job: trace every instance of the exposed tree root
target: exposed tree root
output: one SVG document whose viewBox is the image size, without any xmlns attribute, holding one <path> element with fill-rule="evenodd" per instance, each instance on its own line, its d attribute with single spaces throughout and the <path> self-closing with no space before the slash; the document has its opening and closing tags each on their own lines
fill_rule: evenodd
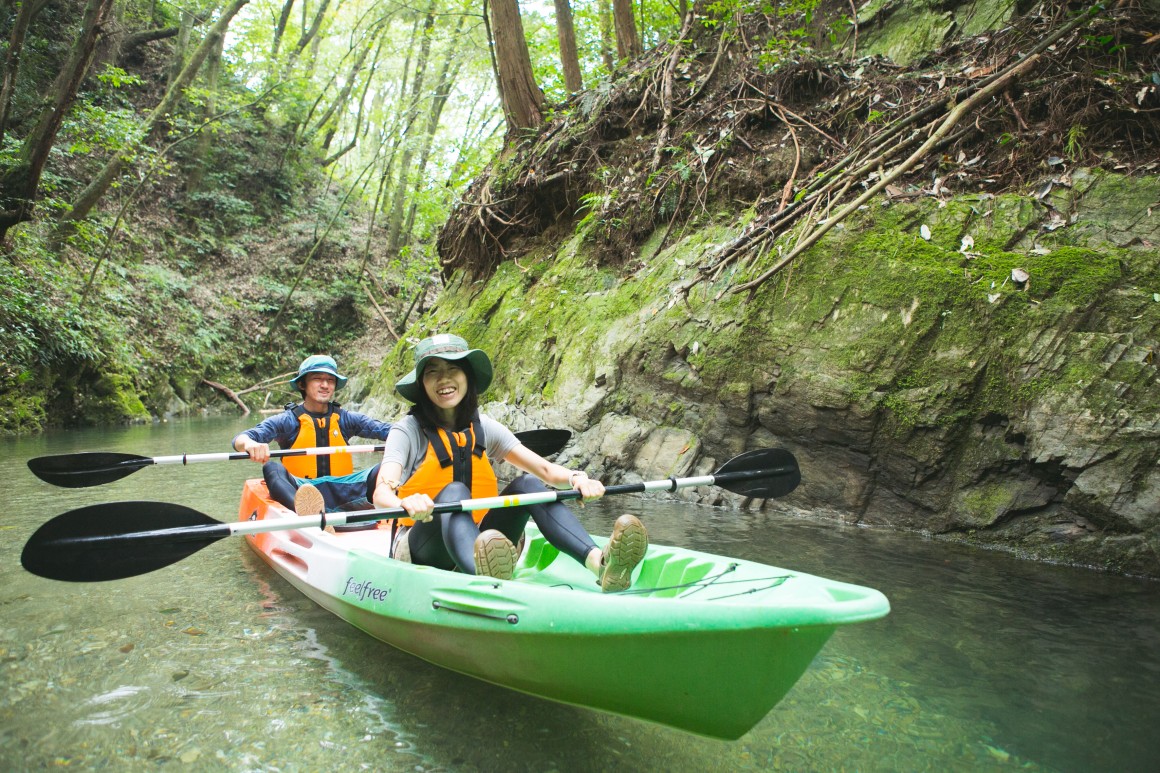
<svg viewBox="0 0 1160 773">
<path fill-rule="evenodd" d="M 1089 6 L 1079 15 L 1030 16 L 1003 30 L 957 42 L 928 61 L 905 70 L 879 58 L 849 59 L 792 50 L 772 66 L 763 56 L 767 40 L 783 35 L 783 19 L 751 13 L 726 33 L 685 26 L 678 41 L 648 53 L 618 82 L 578 95 L 540 135 L 510 153 L 472 186 L 439 238 L 443 271 L 465 270 L 472 277 L 487 276 L 501 260 L 517 258 L 541 233 L 583 221 L 592 250 L 603 264 L 635 270 L 639 244 L 659 227 L 666 231 L 662 244 L 709 212 L 750 208 L 756 215 L 739 234 L 713 251 L 676 292 L 684 296 L 700 282 L 720 280 L 726 267 L 740 263 L 761 273 L 745 277 L 726 291 L 753 292 L 819 240 L 828 230 L 874 196 L 911 197 L 947 194 L 951 189 L 996 193 L 1024 184 L 1050 156 L 1066 157 L 1070 164 L 1112 168 L 1122 173 L 1150 173 L 1160 164 L 1160 89 L 1150 79 L 1160 68 L 1160 47 L 1146 42 L 1160 21 L 1129 2 L 1110 12 Z M 782 256 L 771 249 L 772 241 L 798 227 L 796 246 Z M 907 184 L 906 177 L 919 175 L 930 184 Z M 856 29 L 845 43 L 858 46 Z"/>
</svg>

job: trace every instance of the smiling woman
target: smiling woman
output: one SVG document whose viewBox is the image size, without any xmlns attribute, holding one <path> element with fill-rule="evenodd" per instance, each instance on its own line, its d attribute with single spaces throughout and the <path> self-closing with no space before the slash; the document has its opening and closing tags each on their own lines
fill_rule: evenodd
<svg viewBox="0 0 1160 773">
<path fill-rule="evenodd" d="M 568 507 L 557 501 L 499 510 L 437 514 L 435 503 L 494 496 L 499 490 L 491 460 L 507 461 L 524 472 L 505 488 L 503 494 L 523 495 L 546 491 L 545 484 L 573 488 L 585 499 L 596 499 L 605 493 L 602 482 L 549 461 L 520 443 L 508 428 L 479 412 L 479 395 L 491 385 L 494 371 L 489 357 L 457 335 L 441 334 L 420 341 L 414 349 L 415 367 L 396 383 L 396 391 L 414 405 L 407 417 L 395 424 L 387 443 L 372 502 L 380 508 L 403 508 L 410 517 L 398 520 L 403 528 L 391 550 L 394 557 L 415 563 L 508 579 L 512 576 L 527 522 L 532 518 L 551 545 L 592 571 L 605 591 L 623 591 L 631 585 L 633 570 L 643 557 L 649 541 L 643 523 L 630 515 L 618 520 L 606 548 L 598 548 Z"/>
</svg>

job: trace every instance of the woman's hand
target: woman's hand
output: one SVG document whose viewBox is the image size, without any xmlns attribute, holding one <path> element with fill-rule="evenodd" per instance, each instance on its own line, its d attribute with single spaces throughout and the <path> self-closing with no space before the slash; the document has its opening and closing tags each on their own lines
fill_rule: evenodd
<svg viewBox="0 0 1160 773">
<path fill-rule="evenodd" d="M 605 492 L 605 488 L 601 481 L 592 478 L 588 478 L 586 474 L 582 472 L 571 473 L 569 480 L 571 486 L 581 493 L 581 500 L 597 499 L 603 496 Z"/>
<path fill-rule="evenodd" d="M 433 517 L 434 503 L 431 497 L 422 493 L 416 493 L 400 499 L 398 506 L 403 508 L 413 520 L 424 522 L 430 521 Z"/>
</svg>

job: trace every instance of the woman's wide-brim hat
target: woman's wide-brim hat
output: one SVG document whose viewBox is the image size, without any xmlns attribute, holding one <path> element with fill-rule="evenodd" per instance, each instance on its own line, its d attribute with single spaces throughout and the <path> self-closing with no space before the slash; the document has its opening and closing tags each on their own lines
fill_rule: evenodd
<svg viewBox="0 0 1160 773">
<path fill-rule="evenodd" d="M 428 362 L 435 358 L 451 361 L 466 360 L 472 372 L 477 393 L 482 394 L 489 386 L 493 377 L 493 367 L 487 354 L 481 350 L 470 348 L 465 339 L 452 334 L 441 334 L 422 339 L 414 348 L 415 368 L 396 383 L 396 391 L 409 402 L 417 403 L 422 392 L 422 373 Z"/>
</svg>

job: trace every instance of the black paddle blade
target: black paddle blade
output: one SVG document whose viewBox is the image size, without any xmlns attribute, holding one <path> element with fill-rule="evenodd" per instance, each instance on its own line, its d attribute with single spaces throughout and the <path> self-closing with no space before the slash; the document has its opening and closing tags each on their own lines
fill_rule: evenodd
<svg viewBox="0 0 1160 773">
<path fill-rule="evenodd" d="M 788 450 L 767 448 L 749 451 L 732 458 L 713 474 L 715 484 L 734 493 L 753 498 L 773 498 L 783 496 L 791 492 L 799 485 L 801 478 L 800 469 L 794 456 Z"/>
<path fill-rule="evenodd" d="M 41 457 L 30 459 L 27 464 L 32 473 L 45 482 L 61 487 L 80 488 L 100 485 L 118 480 L 140 469 L 153 463 L 152 459 L 131 454 L 108 452 L 86 452 L 81 453 Z"/>
<path fill-rule="evenodd" d="M 570 439 L 572 433 L 565 429 L 537 429 L 514 433 L 524 446 L 541 456 L 546 458 L 555 455 L 564 448 Z"/>
<path fill-rule="evenodd" d="M 77 582 L 90 582 L 120 579 L 144 574 L 177 562 L 210 544 L 229 535 L 229 527 L 193 509 L 173 504 L 141 501 L 98 504 L 65 512 L 42 525 L 25 544 L 21 560 L 26 571 L 50 579 Z"/>
</svg>

